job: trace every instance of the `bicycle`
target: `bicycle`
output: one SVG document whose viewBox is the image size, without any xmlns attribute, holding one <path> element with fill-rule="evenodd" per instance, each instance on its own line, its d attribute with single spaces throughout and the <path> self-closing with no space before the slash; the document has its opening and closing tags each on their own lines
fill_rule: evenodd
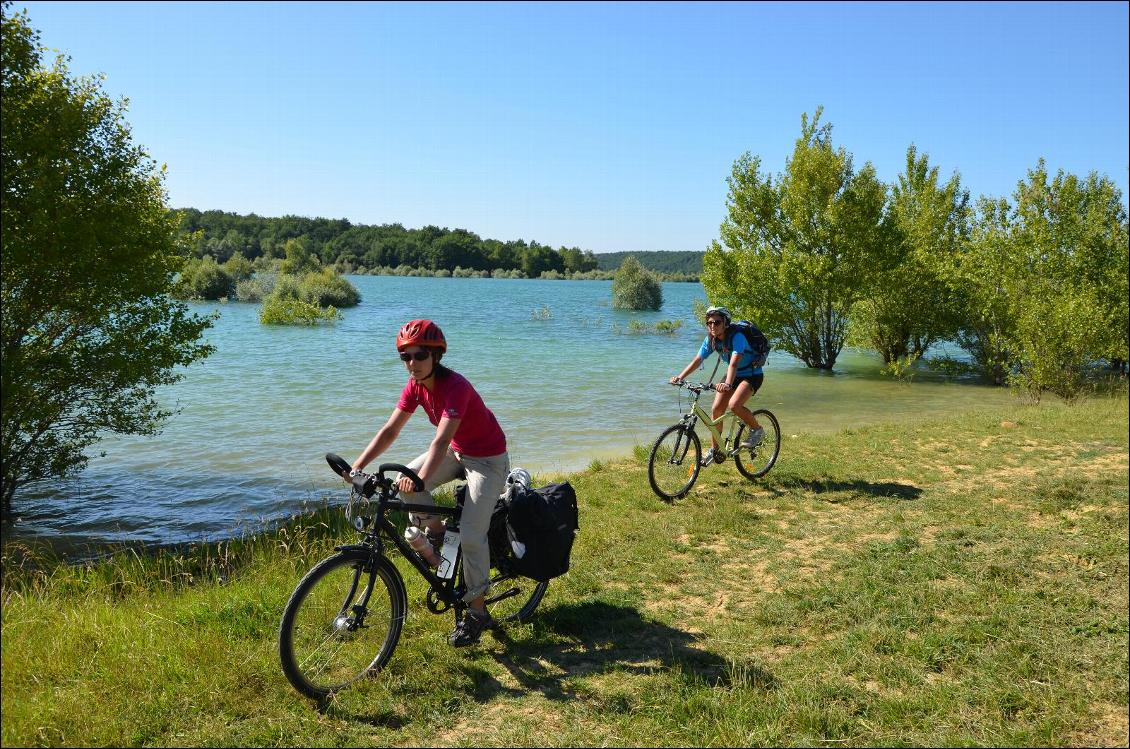
<svg viewBox="0 0 1130 749">
<path fill-rule="evenodd" d="M 720 446 L 711 462 L 720 463 L 732 456 L 739 472 L 749 479 L 757 479 L 766 475 L 776 462 L 780 447 L 780 429 L 776 417 L 766 409 L 753 410 L 753 415 L 764 431 L 763 439 L 752 448 L 742 446 L 742 439 L 747 427 L 741 419 L 733 415 L 728 433 L 723 437 L 720 428 L 727 412 L 715 420 L 698 402 L 703 391 L 713 389 L 713 384 L 678 382 L 673 384 L 691 391 L 691 408 L 678 422 L 663 431 L 653 445 L 648 459 L 648 474 L 650 485 L 657 495 L 666 500 L 673 501 L 686 495 L 694 485 L 703 466 L 701 441 L 694 430 L 700 419 Z"/>
<path fill-rule="evenodd" d="M 396 498 L 395 480 L 385 475 L 392 471 L 410 477 L 417 492 L 424 488 L 417 474 L 401 464 L 381 463 L 376 474 L 359 473 L 351 479 L 350 499 L 345 507 L 346 518 L 360 534 L 360 542 L 335 547 L 336 553 L 317 563 L 299 582 L 284 610 L 279 630 L 279 653 L 284 675 L 301 694 L 320 700 L 366 676 L 374 675 L 389 662 L 397 645 L 407 610 L 407 594 L 402 574 L 385 552 L 389 541 L 429 584 L 425 605 L 433 615 L 453 609 L 457 620 L 465 611 L 461 548 L 448 568 L 443 561 L 435 572 L 403 537 L 387 515 L 390 511 L 417 512 L 445 516 L 448 531 L 457 531 L 462 506 L 448 507 L 406 503 Z M 504 590 L 485 599 L 495 624 L 524 620 L 531 615 L 545 595 L 548 583 L 522 577 L 510 571 L 508 546 L 491 543 L 492 594 L 496 585 Z M 325 458 L 336 474 L 349 473 L 350 464 L 330 452 Z M 502 516 L 502 497 L 494 516 Z"/>
</svg>

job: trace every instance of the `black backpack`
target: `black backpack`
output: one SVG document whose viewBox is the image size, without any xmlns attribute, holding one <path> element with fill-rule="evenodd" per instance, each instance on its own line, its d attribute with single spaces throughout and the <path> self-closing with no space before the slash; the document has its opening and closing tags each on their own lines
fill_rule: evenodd
<svg viewBox="0 0 1130 749">
<path fill-rule="evenodd" d="M 732 322 L 727 326 L 725 338 L 726 349 L 733 350 L 732 340 L 735 333 L 742 332 L 753 351 L 754 357 L 751 366 L 755 369 L 764 365 L 771 347 L 767 338 L 755 324 L 747 320 L 737 320 Z"/>
<path fill-rule="evenodd" d="M 515 486 L 509 500 L 505 523 L 509 555 L 508 564 L 515 573 L 540 581 L 545 581 L 563 574 L 569 570 L 571 550 L 578 525 L 578 509 L 575 491 L 568 481 L 535 489 L 526 489 L 520 485 Z M 524 555 L 517 556 L 514 541 L 525 548 Z M 496 532 L 494 546 L 501 546 Z"/>
</svg>

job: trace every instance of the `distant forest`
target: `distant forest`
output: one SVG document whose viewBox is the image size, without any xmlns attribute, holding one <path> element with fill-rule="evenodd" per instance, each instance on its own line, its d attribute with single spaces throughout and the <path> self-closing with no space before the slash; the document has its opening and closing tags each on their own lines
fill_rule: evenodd
<svg viewBox="0 0 1130 749">
<path fill-rule="evenodd" d="M 696 276 L 701 275 L 704 251 L 652 251 L 632 252 L 621 252 L 602 253 L 595 256 L 600 270 L 608 270 L 615 271 L 627 256 L 634 256 L 645 267 L 654 272 L 664 274 L 690 274 Z"/>
<path fill-rule="evenodd" d="M 210 256 L 221 264 L 238 253 L 250 260 L 286 257 L 288 242 L 297 242 L 325 266 L 332 266 L 345 273 L 373 274 L 484 275 L 535 278 L 609 278 L 627 255 L 635 255 L 641 264 L 665 280 L 697 281 L 701 273 L 703 252 L 618 252 L 598 255 L 576 247 L 553 247 L 533 241 L 485 239 L 465 229 L 452 229 L 430 226 L 410 230 L 398 223 L 377 225 L 352 224 L 349 220 L 287 216 L 277 218 L 184 208 L 176 210 L 183 215 L 181 234 L 189 241 L 194 257 Z"/>
</svg>

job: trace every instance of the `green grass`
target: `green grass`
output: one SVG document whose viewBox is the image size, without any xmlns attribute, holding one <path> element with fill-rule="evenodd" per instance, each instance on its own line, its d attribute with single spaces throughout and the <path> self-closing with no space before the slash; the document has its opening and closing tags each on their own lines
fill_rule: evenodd
<svg viewBox="0 0 1130 749">
<path fill-rule="evenodd" d="M 291 690 L 278 665 L 275 639 L 283 605 L 303 572 L 347 534 L 325 513 L 264 537 L 146 558 L 124 553 L 97 565 L 47 566 L 16 546 L 5 549 L 2 622 L 2 745 L 647 745 L 936 745 L 1127 745 L 1128 646 L 1127 400 L 1119 397 L 1076 405 L 1017 406 L 921 424 L 856 429 L 833 436 L 785 435 L 778 466 L 761 482 L 744 481 L 729 463 L 707 469 L 689 497 L 669 505 L 650 493 L 642 460 L 598 461 L 572 478 L 581 503 L 581 525 L 570 573 L 553 582 L 537 617 L 464 652 L 446 646 L 451 618 L 427 613 L 419 580 L 400 564 L 409 583 L 409 617 L 390 667 L 320 709 Z"/>
</svg>

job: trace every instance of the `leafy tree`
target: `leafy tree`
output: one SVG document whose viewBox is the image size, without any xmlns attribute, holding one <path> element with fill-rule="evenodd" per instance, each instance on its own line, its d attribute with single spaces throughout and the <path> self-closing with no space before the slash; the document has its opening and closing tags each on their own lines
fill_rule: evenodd
<svg viewBox="0 0 1130 749">
<path fill-rule="evenodd" d="M 1007 200 L 982 197 L 978 201 L 971 225 L 970 238 L 955 263 L 947 272 L 951 286 L 955 288 L 962 299 L 963 317 L 957 336 L 957 343 L 969 353 L 977 370 L 987 379 L 1000 386 L 1006 382 L 1014 356 L 1015 321 L 1015 307 L 1010 298 L 1014 286 L 1008 280 L 1017 263 L 1011 236 L 1010 208 Z"/>
<path fill-rule="evenodd" d="M 884 228 L 882 220 L 886 191 L 869 163 L 856 173 L 850 156 L 843 148 L 833 149 L 830 124 L 818 125 L 823 108 L 818 108 L 811 122 L 802 114 L 802 131 L 783 173 L 776 177 L 760 174 L 760 158 L 746 153 L 735 162 L 729 179 L 728 216 L 719 229 L 724 246 L 714 241 L 703 259 L 703 283 L 712 302 L 728 306 L 736 314 L 756 320 L 763 331 L 780 346 L 812 368 L 832 369 L 845 341 L 850 310 L 868 289 L 869 270 L 883 260 Z"/>
<path fill-rule="evenodd" d="M 307 241 L 300 238 L 288 240 L 284 247 L 285 257 L 278 268 L 280 272 L 286 274 L 299 274 L 320 269 L 320 263 L 317 257 L 310 252 Z"/>
<path fill-rule="evenodd" d="M 1084 181 L 1061 170 L 1050 180 L 1042 158 L 1016 191 L 1012 238 L 1015 251 L 1010 290 L 1016 316 L 1015 345 L 1018 365 L 1010 381 L 1038 400 L 1045 390 L 1072 401 L 1085 391 L 1089 366 L 1101 358 L 1126 358 L 1127 294 L 1127 219 L 1120 192 L 1109 179 L 1093 173 Z"/>
<path fill-rule="evenodd" d="M 955 173 L 944 186 L 939 184 L 937 167 L 929 168 L 927 155 L 919 155 L 912 144 L 907 150 L 905 171 L 892 188 L 885 225 L 886 257 L 871 267 L 873 275 L 868 284 L 869 292 L 852 310 L 853 337 L 879 352 L 887 365 L 919 359 L 939 339 L 953 338 L 960 324 L 959 301 L 946 281 L 945 270 L 952 262 L 968 235 L 968 193 L 961 189 L 959 176 Z"/>
<path fill-rule="evenodd" d="M 185 264 L 171 293 L 177 298 L 182 299 L 217 300 L 221 298 L 231 296 L 235 288 L 235 281 L 225 266 L 218 265 L 210 255 L 200 259 L 191 259 Z"/>
<path fill-rule="evenodd" d="M 15 491 L 26 483 L 82 469 L 88 460 L 85 451 L 107 431 L 128 434 L 155 434 L 168 413 L 154 398 L 156 388 L 180 379 L 175 369 L 205 356 L 213 350 L 198 339 L 212 321 L 190 314 L 186 306 L 167 296 L 180 263 L 176 238 L 179 218 L 167 209 L 162 174 L 143 149 L 132 144 L 122 102 L 115 103 L 102 92 L 99 78 L 72 79 L 62 55 L 49 68 L 42 64 L 38 33 L 31 28 L 26 14 L 10 15 L 4 2 L 0 64 L 0 172 L 2 176 L 0 294 L 2 301 L 2 372 L 0 434 L 3 510 L 6 517 Z"/>
<path fill-rule="evenodd" d="M 662 287 L 653 274 L 647 270 L 632 256 L 627 256 L 614 276 L 612 286 L 612 306 L 616 309 L 639 310 L 659 310 L 662 305 Z"/>
</svg>

